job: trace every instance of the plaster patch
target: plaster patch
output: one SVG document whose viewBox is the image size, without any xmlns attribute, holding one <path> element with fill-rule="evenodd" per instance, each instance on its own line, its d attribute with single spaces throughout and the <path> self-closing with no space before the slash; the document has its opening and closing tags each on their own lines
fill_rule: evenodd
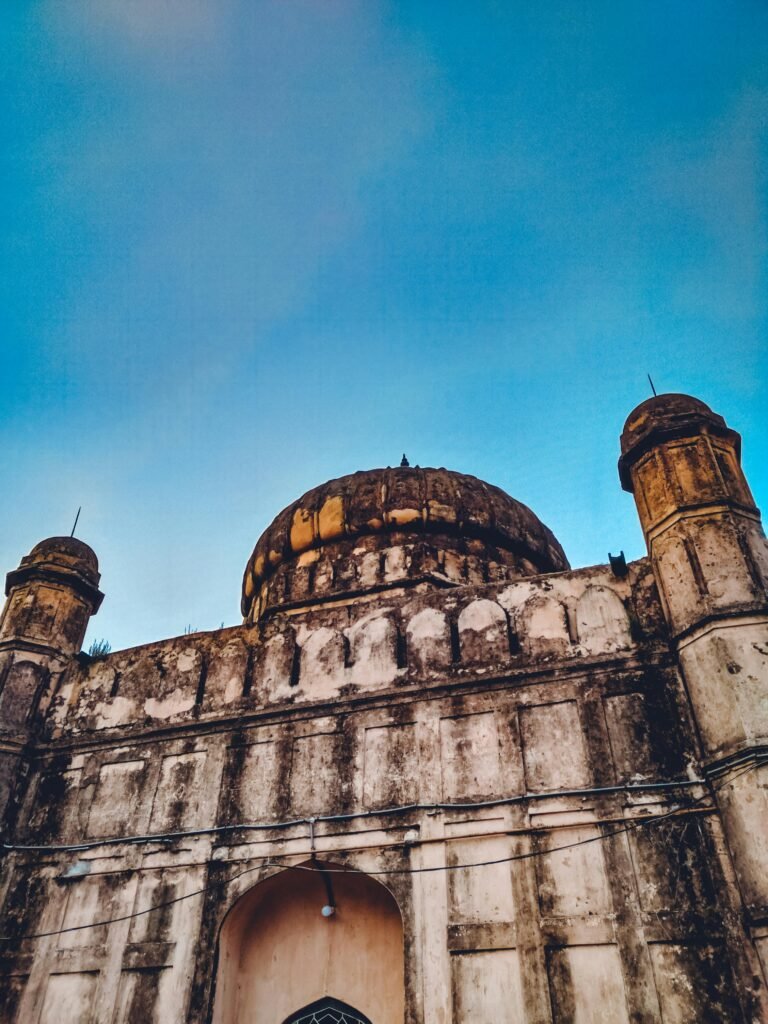
<svg viewBox="0 0 768 1024">
<path fill-rule="evenodd" d="M 197 651 L 193 648 L 188 648 L 178 654 L 177 663 L 177 668 L 179 672 L 185 673 L 191 671 L 196 665 L 198 657 Z"/>
<path fill-rule="evenodd" d="M 172 693 L 162 700 L 151 698 L 147 699 L 143 705 L 145 713 L 152 718 L 165 719 L 169 718 L 176 714 L 180 714 L 189 710 L 194 706 L 195 700 L 194 695 L 185 695 L 184 691 L 177 687 Z"/>
<path fill-rule="evenodd" d="M 127 724 L 133 720 L 136 707 L 134 700 L 117 695 L 112 701 L 99 703 L 95 709 L 97 729 L 109 728 Z"/>
<path fill-rule="evenodd" d="M 502 609 L 497 603 L 486 599 L 481 599 L 472 602 L 463 609 L 459 617 L 459 628 L 463 630 L 468 629 L 479 632 L 501 624 L 506 625 L 506 618 Z"/>
<path fill-rule="evenodd" d="M 414 616 L 405 627 L 410 639 L 415 640 L 440 639 L 445 635 L 447 627 L 445 613 L 433 608 L 425 608 Z"/>
<path fill-rule="evenodd" d="M 497 595 L 497 601 L 503 608 L 510 612 L 520 607 L 534 595 L 538 590 L 531 584 L 527 582 L 519 582 L 507 587 Z"/>
</svg>

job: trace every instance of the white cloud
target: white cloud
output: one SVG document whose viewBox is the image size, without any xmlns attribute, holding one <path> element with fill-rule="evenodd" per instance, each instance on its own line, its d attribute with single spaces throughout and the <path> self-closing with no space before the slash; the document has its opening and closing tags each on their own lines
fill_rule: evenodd
<svg viewBox="0 0 768 1024">
<path fill-rule="evenodd" d="M 233 6 L 231 0 L 48 0 L 43 14 L 54 32 L 68 35 L 72 33 L 89 35 L 101 45 L 114 45 L 152 50 L 161 50 L 169 45 L 210 45 L 230 19 Z"/>
<path fill-rule="evenodd" d="M 222 366 L 236 373 L 237 354 L 253 346 L 283 315 L 297 315 L 328 259 L 362 229 L 367 215 L 363 184 L 395 162 L 425 128 L 424 81 L 431 74 L 422 57 L 384 23 L 379 4 L 202 0 L 83 0 L 79 3 L 52 0 L 48 7 L 53 55 L 74 70 L 83 111 L 69 111 L 66 123 L 40 147 L 55 159 L 42 162 L 51 209 L 87 225 L 87 274 L 72 275 L 56 313 L 51 348 L 67 347 L 107 392 L 113 386 L 131 401 L 140 395 L 167 403 L 167 378 L 172 374 L 177 386 L 196 367 L 190 386 L 197 394 L 220 383 Z M 187 58 L 164 59 L 177 46 L 187 46 Z M 118 420 L 127 407 L 112 403 Z"/>
</svg>

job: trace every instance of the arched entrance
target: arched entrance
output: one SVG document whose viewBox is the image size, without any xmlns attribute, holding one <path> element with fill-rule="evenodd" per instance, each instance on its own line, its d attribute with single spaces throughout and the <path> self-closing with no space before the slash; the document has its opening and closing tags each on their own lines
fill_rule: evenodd
<svg viewBox="0 0 768 1024">
<path fill-rule="evenodd" d="M 404 1024 L 404 960 L 402 919 L 395 899 L 382 884 L 358 871 L 331 875 L 332 897 L 320 871 L 287 869 L 254 886 L 240 897 L 227 916 L 221 930 L 213 1024 Z M 335 904 L 333 915 L 325 916 L 321 911 L 331 903 Z"/>
<path fill-rule="evenodd" d="M 363 1016 L 353 1008 L 332 998 L 324 998 L 306 1007 L 294 1014 L 283 1023 L 286 1024 L 371 1024 L 368 1018 Z"/>
</svg>

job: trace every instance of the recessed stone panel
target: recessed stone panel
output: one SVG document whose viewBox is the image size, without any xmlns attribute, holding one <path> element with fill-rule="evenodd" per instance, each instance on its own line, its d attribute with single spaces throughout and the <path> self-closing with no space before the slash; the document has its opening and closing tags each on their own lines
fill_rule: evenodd
<svg viewBox="0 0 768 1024">
<path fill-rule="evenodd" d="M 670 445 L 667 451 L 668 458 L 672 466 L 679 491 L 679 501 L 682 505 L 693 504 L 725 497 L 725 489 L 715 469 L 715 461 L 706 439 L 701 437 L 694 441 L 682 444 Z"/>
<path fill-rule="evenodd" d="M 38 1024 L 64 1024 L 64 1022 L 89 1022 L 95 996 L 98 973 L 94 971 L 51 974 L 48 978 L 43 999 L 42 1009 Z"/>
<path fill-rule="evenodd" d="M 243 693 L 246 672 L 248 661 L 248 649 L 240 640 L 232 639 L 219 649 L 215 651 L 209 661 L 205 685 L 205 706 L 211 709 L 224 708 L 236 701 Z"/>
<path fill-rule="evenodd" d="M 286 779 L 282 776 L 278 744 L 269 740 L 231 748 L 228 752 L 225 772 L 223 798 L 232 804 L 233 822 L 239 824 L 269 820 L 274 816 L 279 786 L 286 784 Z"/>
<path fill-rule="evenodd" d="M 146 762 L 142 760 L 131 760 L 105 764 L 101 766 L 94 796 L 89 813 L 87 832 L 89 837 L 100 837 L 126 835 L 135 829 L 141 802 L 145 797 L 144 788 L 146 777 Z"/>
<path fill-rule="evenodd" d="M 652 452 L 645 460 L 638 463 L 636 471 L 636 487 L 639 493 L 638 509 L 644 528 L 670 514 L 675 509 L 675 499 L 672 489 L 667 468 L 663 458 L 658 452 Z"/>
<path fill-rule="evenodd" d="M 150 823 L 150 832 L 173 831 L 200 826 L 199 814 L 201 801 L 203 797 L 203 784 L 206 755 L 205 750 L 164 757 L 161 764 L 160 778 L 155 796 Z"/>
<path fill-rule="evenodd" d="M 695 946 L 661 943 L 649 947 L 654 976 L 664 1024 L 738 1024 L 743 1020 L 724 971 L 723 949 L 709 945 Z"/>
<path fill-rule="evenodd" d="M 640 781 L 652 777 L 654 769 L 650 738 L 650 726 L 645 697 L 640 692 L 604 698 L 604 707 L 617 781 L 622 782 Z"/>
<path fill-rule="evenodd" d="M 543 917 L 585 917 L 608 914 L 612 908 L 605 870 L 601 841 L 594 827 L 550 829 L 538 835 L 536 842 L 540 855 L 535 859 L 536 871 L 539 884 L 539 905 Z"/>
<path fill-rule="evenodd" d="M 629 1019 L 619 951 L 617 946 L 603 944 L 568 947 L 550 950 L 548 960 L 554 1024 L 629 1024 Z"/>
<path fill-rule="evenodd" d="M 594 655 L 622 650 L 631 646 L 629 621 L 625 607 L 616 593 L 607 587 L 594 585 L 587 587 L 577 602 L 576 619 L 579 642 L 587 653 Z"/>
<path fill-rule="evenodd" d="M 415 728 L 413 723 L 365 729 L 363 797 L 365 808 L 375 808 L 416 803 L 419 798 L 419 767 Z"/>
<path fill-rule="evenodd" d="M 35 803 L 29 826 L 39 839 L 44 839 L 52 835 L 61 835 L 62 823 L 66 822 L 71 809 L 76 803 L 83 769 L 64 770 L 61 774 L 49 773 L 42 777 L 36 794 Z"/>
<path fill-rule="evenodd" d="M 520 710 L 520 728 L 523 747 L 523 755 L 527 788 L 531 792 L 583 788 L 589 786 L 591 781 L 584 747 L 581 724 L 576 701 L 565 701 L 557 703 L 527 707 Z"/>
<path fill-rule="evenodd" d="M 484 950 L 455 954 L 452 958 L 452 977 L 454 996 L 454 1021 L 475 1024 L 519 1024 L 525 1019 L 520 972 L 519 953 L 514 949 L 499 950 Z"/>
<path fill-rule="evenodd" d="M 340 759 L 341 737 L 336 733 L 308 735 L 294 740 L 291 777 L 291 806 L 294 813 L 310 816 L 329 813 L 339 809 L 342 797 L 340 786 Z"/>
<path fill-rule="evenodd" d="M 117 996 L 117 1012 L 115 1024 L 134 1024 L 134 1022 L 153 1021 L 153 1009 L 158 998 L 161 970 L 148 970 L 122 970 Z"/>
<path fill-rule="evenodd" d="M 71 949 L 84 946 L 98 946 L 106 942 L 108 925 L 96 922 L 105 921 L 111 916 L 112 900 L 115 889 L 121 883 L 113 876 L 104 875 L 87 877 L 68 885 L 65 910 L 61 926 L 62 932 L 57 939 L 58 949 Z"/>
<path fill-rule="evenodd" d="M 449 919 L 452 924 L 512 923 L 515 918 L 515 911 L 512 884 L 513 863 L 508 862 L 478 867 L 474 867 L 452 870 L 447 873 L 449 904 Z M 447 846 L 448 861 L 450 865 L 472 864 L 509 858 L 512 853 L 510 838 L 503 836 L 475 840 L 453 841 Z"/>
<path fill-rule="evenodd" d="M 484 599 L 479 599 L 471 602 L 463 608 L 458 618 L 458 628 L 460 639 L 461 661 L 466 664 L 480 664 L 506 662 L 510 656 L 508 625 L 506 614 L 497 602 Z"/>
<path fill-rule="evenodd" d="M 444 670 L 451 664 L 451 643 L 448 623 L 445 613 L 438 608 L 426 607 L 417 613 L 407 622 L 406 629 L 409 667 L 418 675 Z"/>
<path fill-rule="evenodd" d="M 501 775 L 501 767 L 498 731 L 494 712 L 482 712 L 475 714 L 441 719 L 440 726 L 441 758 L 443 799 L 447 801 L 470 799 L 478 799 L 498 793 Z"/>
</svg>

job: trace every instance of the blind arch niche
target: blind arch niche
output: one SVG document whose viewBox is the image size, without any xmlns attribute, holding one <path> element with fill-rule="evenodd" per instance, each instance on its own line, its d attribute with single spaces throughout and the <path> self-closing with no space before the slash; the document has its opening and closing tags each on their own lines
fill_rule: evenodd
<svg viewBox="0 0 768 1024">
<path fill-rule="evenodd" d="M 383 884 L 360 872 L 351 871 L 331 875 L 337 912 L 331 917 L 323 917 L 320 910 L 329 901 L 323 878 L 318 871 L 289 869 L 278 873 L 252 887 L 239 898 L 226 917 L 220 933 L 213 1024 L 314 1024 L 311 1013 L 320 1010 L 317 1020 L 323 1024 L 404 1024 L 404 959 L 402 917 L 394 897 Z M 347 1020 L 338 1014 L 346 1006 Z"/>
</svg>

